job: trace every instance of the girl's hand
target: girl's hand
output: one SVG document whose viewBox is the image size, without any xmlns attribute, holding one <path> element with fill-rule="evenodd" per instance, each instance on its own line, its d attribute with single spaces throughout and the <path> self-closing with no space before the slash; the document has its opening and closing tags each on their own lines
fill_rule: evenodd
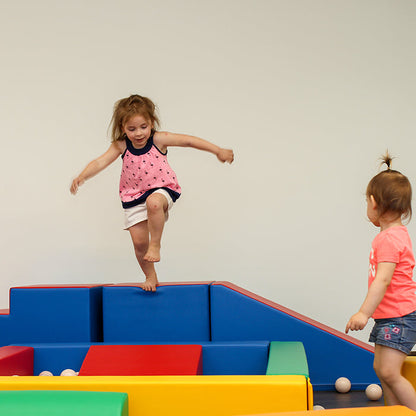
<svg viewBox="0 0 416 416">
<path fill-rule="evenodd" d="M 73 181 L 70 188 L 70 192 L 74 195 L 77 193 L 79 186 L 83 185 L 85 181 L 85 179 L 78 177 L 73 180 Z"/>
<path fill-rule="evenodd" d="M 233 150 L 220 148 L 217 154 L 217 157 L 219 161 L 223 163 L 225 162 L 232 163 L 234 159 L 234 155 Z"/>
<path fill-rule="evenodd" d="M 353 315 L 350 319 L 346 326 L 345 333 L 349 333 L 349 330 L 355 331 L 356 330 L 362 330 L 366 325 L 368 321 L 369 317 L 362 312 L 360 310 L 359 312 Z"/>
<path fill-rule="evenodd" d="M 371 284 L 366 297 L 358 313 L 352 316 L 347 324 L 345 331 L 347 334 L 349 330 L 360 330 L 365 327 L 369 319 L 374 313 L 376 309 L 382 300 L 392 279 L 396 265 L 396 263 L 384 262 L 379 262 L 377 265 L 377 270 L 375 278 Z"/>
</svg>

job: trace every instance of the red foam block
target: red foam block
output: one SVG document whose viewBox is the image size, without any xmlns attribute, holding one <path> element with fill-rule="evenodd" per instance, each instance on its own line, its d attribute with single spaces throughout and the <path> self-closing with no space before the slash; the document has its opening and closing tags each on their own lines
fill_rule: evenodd
<svg viewBox="0 0 416 416">
<path fill-rule="evenodd" d="M 33 376 L 34 350 L 32 347 L 16 346 L 5 346 L 0 348 L 0 376 L 10 376 L 14 375 L 25 376 Z"/>
<path fill-rule="evenodd" d="M 202 374 L 202 345 L 95 345 L 90 347 L 79 372 L 79 376 L 86 376 L 157 375 L 198 375 Z"/>
</svg>

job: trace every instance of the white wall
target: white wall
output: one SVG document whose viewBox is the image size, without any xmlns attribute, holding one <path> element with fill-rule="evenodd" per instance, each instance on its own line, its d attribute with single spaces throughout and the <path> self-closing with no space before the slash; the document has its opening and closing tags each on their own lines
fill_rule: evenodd
<svg viewBox="0 0 416 416">
<path fill-rule="evenodd" d="M 68 193 L 70 182 L 86 163 L 109 147 L 107 132 L 114 101 L 135 92 L 152 98 L 159 106 L 164 130 L 198 135 L 235 150 L 236 160 L 232 166 L 222 166 L 212 155 L 188 149 L 170 149 L 170 160 L 181 181 L 183 195 L 174 207 L 165 232 L 162 256 L 158 269 L 160 281 L 227 280 L 342 331 L 350 315 L 358 308 L 366 292 L 368 248 L 377 230 L 366 220 L 364 192 L 369 179 L 378 172 L 378 158 L 387 147 L 397 156 L 393 167 L 403 171 L 416 185 L 415 138 L 416 57 L 414 51 L 416 2 L 409 0 L 298 0 L 122 1 L 75 0 L 69 1 L 22 1 L 2 3 L 0 16 L 1 58 L 0 72 L 1 210 L 0 307 L 8 307 L 8 287 L 28 284 L 142 281 L 128 233 L 122 230 L 122 216 L 118 193 L 119 161 L 84 186 L 75 198 Z M 411 236 L 416 239 L 415 221 L 409 224 Z M 368 330 L 356 335 L 366 341 Z"/>
</svg>

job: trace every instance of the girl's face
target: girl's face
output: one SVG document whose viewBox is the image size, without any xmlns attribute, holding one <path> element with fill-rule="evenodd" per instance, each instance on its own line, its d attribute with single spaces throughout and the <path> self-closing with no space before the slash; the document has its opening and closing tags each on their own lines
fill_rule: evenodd
<svg viewBox="0 0 416 416">
<path fill-rule="evenodd" d="M 123 127 L 124 132 L 132 143 L 135 148 L 140 149 L 144 147 L 150 137 L 153 126 L 150 120 L 139 114 L 137 114 L 126 121 Z"/>
</svg>

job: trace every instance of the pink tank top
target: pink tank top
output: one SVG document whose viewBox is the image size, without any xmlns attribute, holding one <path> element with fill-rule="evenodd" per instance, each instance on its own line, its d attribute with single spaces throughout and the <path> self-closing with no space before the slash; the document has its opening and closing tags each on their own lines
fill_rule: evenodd
<svg viewBox="0 0 416 416">
<path fill-rule="evenodd" d="M 149 139 L 144 148 L 140 149 L 136 149 L 128 138 L 126 138 L 126 149 L 122 156 L 123 163 L 120 181 L 119 192 L 123 208 L 129 208 L 145 202 L 146 198 L 154 191 L 161 188 L 166 190 L 171 196 L 173 201 L 177 200 L 181 193 L 181 189 L 178 183 L 175 172 L 171 168 L 167 160 L 167 152 L 163 153 L 153 144 L 153 134 Z"/>
</svg>

